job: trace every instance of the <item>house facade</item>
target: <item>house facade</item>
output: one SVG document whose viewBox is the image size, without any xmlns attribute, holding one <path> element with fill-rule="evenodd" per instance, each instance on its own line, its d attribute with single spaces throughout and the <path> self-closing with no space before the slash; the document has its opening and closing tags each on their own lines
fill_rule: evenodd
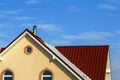
<svg viewBox="0 0 120 80">
<path fill-rule="evenodd" d="M 42 39 L 36 35 L 36 29 L 34 26 L 33 32 L 27 29 L 23 31 L 20 35 L 4 48 L 1 48 L 0 55 L 0 80 L 111 80 L 110 57 L 109 56 L 109 47 L 108 45 L 96 46 L 53 46 L 49 44 Z M 93 53 L 95 54 L 90 54 Z M 93 58 L 95 59 L 90 59 Z M 87 61 L 90 60 L 92 61 Z M 97 55 L 98 53 L 98 57 Z"/>
</svg>

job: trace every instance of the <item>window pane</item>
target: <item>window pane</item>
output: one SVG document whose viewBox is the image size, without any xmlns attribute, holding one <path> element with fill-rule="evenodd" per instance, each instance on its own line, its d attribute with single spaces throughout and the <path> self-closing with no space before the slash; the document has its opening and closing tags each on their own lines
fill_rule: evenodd
<svg viewBox="0 0 120 80">
<path fill-rule="evenodd" d="M 5 75 L 11 75 L 13 74 L 9 71 L 7 71 L 6 70 Z"/>
<path fill-rule="evenodd" d="M 42 74 L 45 75 L 52 75 L 51 72 L 47 71 L 46 71 Z"/>
<path fill-rule="evenodd" d="M 13 80 L 13 76 L 12 72 L 8 71 L 6 71 L 3 76 L 4 78 L 4 80 Z"/>
<path fill-rule="evenodd" d="M 42 80 L 52 80 L 52 73 L 51 72 L 46 70 L 46 72 L 45 70 L 42 76 Z"/>
<path fill-rule="evenodd" d="M 43 80 L 52 80 L 52 77 L 43 77 Z"/>
<path fill-rule="evenodd" d="M 12 80 L 12 77 L 4 77 L 4 80 Z"/>
</svg>

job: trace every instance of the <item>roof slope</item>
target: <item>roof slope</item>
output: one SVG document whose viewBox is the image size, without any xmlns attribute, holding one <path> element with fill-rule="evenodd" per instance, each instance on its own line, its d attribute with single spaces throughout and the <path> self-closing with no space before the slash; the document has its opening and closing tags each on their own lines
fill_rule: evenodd
<svg viewBox="0 0 120 80">
<path fill-rule="evenodd" d="M 109 47 L 108 45 L 104 45 L 102 46 L 57 46 L 56 48 L 66 57 L 81 70 L 88 75 L 91 79 L 92 80 L 104 80 L 105 78 L 105 74 L 107 59 L 108 51 Z"/>
</svg>

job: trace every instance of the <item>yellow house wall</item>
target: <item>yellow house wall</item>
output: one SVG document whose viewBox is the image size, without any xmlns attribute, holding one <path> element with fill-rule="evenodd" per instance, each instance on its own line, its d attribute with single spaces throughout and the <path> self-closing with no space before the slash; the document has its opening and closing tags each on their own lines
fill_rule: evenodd
<svg viewBox="0 0 120 80">
<path fill-rule="evenodd" d="M 105 80 L 112 80 L 111 77 L 111 71 L 110 64 L 111 66 L 110 61 L 110 54 L 108 53 L 107 61 L 106 72 L 105 76 Z"/>
<path fill-rule="evenodd" d="M 75 76 L 74 76 L 57 61 L 56 60 L 52 60 L 52 56 L 48 54 L 45 50 L 32 39 L 27 35 L 26 36 L 22 38 L 14 45 L 9 49 L 3 57 L 3 59 L 4 60 L 0 61 L 0 72 L 1 76 L 0 74 L 1 80 L 2 80 L 2 74 L 4 70 L 8 69 L 12 71 L 14 75 L 14 80 L 41 80 L 40 77 L 40 75 L 44 69 L 45 71 L 46 69 L 51 71 L 53 75 L 53 80 L 77 80 Z M 29 55 L 25 54 L 24 49 L 28 45 L 32 47 L 33 50 L 31 54 Z"/>
</svg>

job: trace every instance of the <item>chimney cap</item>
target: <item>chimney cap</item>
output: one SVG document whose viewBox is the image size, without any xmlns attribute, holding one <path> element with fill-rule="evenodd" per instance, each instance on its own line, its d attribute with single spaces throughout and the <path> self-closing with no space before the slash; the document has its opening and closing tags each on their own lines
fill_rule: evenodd
<svg viewBox="0 0 120 80">
<path fill-rule="evenodd" d="M 38 26 L 34 25 L 33 28 Z"/>
<path fill-rule="evenodd" d="M 37 35 L 37 26 L 34 25 L 33 27 L 33 31 L 34 35 Z"/>
</svg>

